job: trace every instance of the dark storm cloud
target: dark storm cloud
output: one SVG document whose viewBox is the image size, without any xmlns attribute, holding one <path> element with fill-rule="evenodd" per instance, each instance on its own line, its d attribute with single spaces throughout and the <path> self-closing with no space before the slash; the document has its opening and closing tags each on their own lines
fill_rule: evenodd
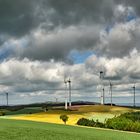
<svg viewBox="0 0 140 140">
<path fill-rule="evenodd" d="M 95 22 L 93 23 L 98 22 L 96 23 L 103 21 L 112 17 L 113 9 L 113 1 L 109 0 L 108 1 L 100 0 L 92 1 L 94 0 L 85 0 L 87 1 L 81 0 L 70 0 L 72 1 L 67 0 L 63 0 L 59 1 L 55 0 L 49 0 L 45 3 L 49 4 L 49 6 L 53 8 L 54 12 L 53 16 L 51 17 L 52 21 L 55 21 L 59 23 L 59 22 L 63 24 L 69 24 L 78 23 L 82 21 Z"/>
<path fill-rule="evenodd" d="M 2 34 L 6 34 L 13 35 L 17 37 L 17 36 L 21 36 L 28 33 L 36 24 L 35 18 L 34 15 L 35 6 L 36 0 L 1 0 L 0 3 L 0 33 Z"/>
<path fill-rule="evenodd" d="M 58 29 L 59 30 L 55 32 L 55 31 L 48 34 L 45 31 L 44 33 L 39 30 L 33 33 L 30 37 L 28 46 L 25 48 L 24 49 L 24 53 L 23 51 L 22 57 L 27 57 L 33 59 L 43 60 L 50 59 L 60 60 L 64 61 L 64 59 L 68 57 L 69 53 L 74 49 L 80 50 L 91 49 L 94 44 L 96 43 L 99 38 L 99 32 L 100 26 L 88 26 L 90 27 L 83 26 L 77 27 L 73 26 L 75 27 L 62 28 Z"/>
<path fill-rule="evenodd" d="M 114 21 L 114 10 L 116 9 L 116 5 L 121 4 L 125 5 L 125 2 L 132 7 L 137 10 L 138 9 L 139 1 L 137 1 L 134 3 L 130 0 L 127 2 L 125 1 L 103 0 L 56 0 L 23 0 L 0 0 L 0 35 L 0 43 L 3 48 L 5 42 L 10 46 L 13 46 L 13 44 L 7 43 L 12 37 L 18 42 L 18 46 L 23 46 L 17 50 L 16 46 L 13 55 L 10 54 L 10 57 L 17 57 L 17 56 L 22 58 L 26 57 L 35 60 L 46 60 L 51 59 L 60 60 L 64 61 L 68 56 L 73 49 L 83 51 L 88 49 L 89 50 L 97 51 L 101 52 L 100 55 L 105 54 L 103 55 L 119 56 L 121 56 L 117 54 L 125 54 L 124 51 L 128 54 L 135 39 L 126 40 L 126 42 L 120 40 L 120 38 L 116 38 L 116 34 L 112 31 L 113 34 L 116 39 L 107 34 L 105 45 L 102 40 L 98 46 L 97 43 L 100 39 L 100 32 L 106 28 L 110 24 Z M 24 38 L 25 43 L 19 41 Z M 130 30 L 127 31 L 131 38 Z M 106 46 L 106 41 L 108 43 Z"/>
<path fill-rule="evenodd" d="M 102 0 L 95 1 L 89 0 L 84 1 L 80 0 L 75 1 L 63 0 L 59 1 L 55 0 L 39 0 L 41 1 L 33 0 L 5 0 L 1 0 L 0 3 L 0 18 L 1 16 L 0 23 L 0 31 L 7 34 L 12 34 L 16 35 L 16 34 L 20 35 L 28 33 L 32 28 L 42 23 L 43 22 L 50 21 L 55 26 L 60 25 L 58 24 L 68 25 L 68 26 L 72 24 L 78 23 L 84 20 L 85 21 L 97 21 L 102 20 L 103 17 L 107 18 L 111 16 L 112 10 L 110 3 L 108 6 L 109 2 L 105 2 Z M 48 29 L 46 24 L 43 27 Z"/>
<path fill-rule="evenodd" d="M 18 41 L 26 36 L 27 44 L 26 42 L 24 46 L 19 43 L 19 45 L 24 47 L 21 54 L 19 50 L 11 56 L 14 57 L 18 53 L 18 57 L 27 57 L 32 59 L 47 60 L 53 58 L 57 60 L 64 60 L 68 55 L 73 48 L 79 49 L 83 49 L 92 48 L 96 43 L 99 38 L 99 32 L 106 20 L 108 20 L 112 17 L 113 9 L 113 1 L 109 0 L 109 1 L 100 0 L 96 1 L 90 0 L 78 0 L 74 1 L 64 0 L 56 1 L 58 0 L 39 0 L 41 1 L 33 0 L 1 0 L 0 3 L 0 35 L 9 37 L 5 39 L 0 36 L 0 41 L 2 48 L 4 43 L 6 43 L 12 38 L 19 38 L 15 41 L 19 42 Z M 32 32 L 36 32 L 40 29 L 47 34 L 42 34 L 39 38 L 34 38 Z M 72 36 L 67 31 L 72 25 L 75 31 L 73 31 Z M 36 42 L 40 41 L 43 35 L 46 37 L 46 41 L 38 44 Z M 48 34 L 55 34 L 56 31 L 57 36 L 54 35 L 52 39 L 48 41 Z M 84 26 L 84 29 L 80 29 L 79 26 Z M 62 29 L 63 32 L 59 34 Z M 91 28 L 85 28 L 89 26 Z M 11 46 L 10 42 L 8 46 Z M 17 49 L 15 46 L 15 50 Z"/>
<path fill-rule="evenodd" d="M 102 28 L 103 28 L 103 24 L 106 20 L 111 18 L 112 16 L 113 5 L 113 1 L 109 1 L 107 2 L 102 0 L 96 1 L 89 0 L 85 1 L 78 0 L 76 1 L 71 1 L 65 0 L 57 1 L 53 0 L 50 0 L 46 1 L 42 1 L 42 2 L 39 7 L 38 10 L 37 14 L 41 22 L 40 25 L 40 30 L 46 31 L 45 35 L 43 32 L 42 36 L 38 36 L 38 38 L 31 37 L 28 46 L 30 47 L 25 48 L 22 57 L 27 57 L 32 59 L 36 59 L 43 60 L 54 58 L 56 60 L 60 60 L 64 61 L 68 56 L 70 52 L 74 49 L 81 50 L 92 49 L 96 44 L 99 39 L 99 33 Z M 38 43 L 42 37 L 46 37 L 47 38 L 38 45 Z M 52 37 L 51 40 L 49 39 L 49 35 L 53 36 Z"/>
</svg>

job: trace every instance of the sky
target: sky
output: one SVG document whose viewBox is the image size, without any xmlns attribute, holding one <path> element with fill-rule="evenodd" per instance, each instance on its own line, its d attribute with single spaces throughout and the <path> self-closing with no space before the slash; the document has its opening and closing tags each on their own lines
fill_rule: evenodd
<svg viewBox="0 0 140 140">
<path fill-rule="evenodd" d="M 72 82 L 72 101 L 87 101 L 100 102 L 101 88 L 100 75 L 100 71 L 104 71 L 104 77 L 103 82 L 105 89 L 105 102 L 110 103 L 109 81 L 111 81 L 113 85 L 113 103 L 133 103 L 133 89 L 134 83 L 136 87 L 136 102 L 140 103 L 140 0 L 58 0 L 0 0 L 0 104 L 6 104 L 5 92 L 9 92 L 9 104 L 24 104 L 40 102 L 53 101 L 58 97 L 58 101 L 64 101 L 68 93 L 65 91 L 64 78 L 68 79 L 70 78 Z"/>
</svg>

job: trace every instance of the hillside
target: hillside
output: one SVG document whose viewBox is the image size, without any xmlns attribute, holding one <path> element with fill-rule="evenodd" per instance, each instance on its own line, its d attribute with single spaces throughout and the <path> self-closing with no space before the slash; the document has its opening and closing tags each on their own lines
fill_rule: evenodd
<svg viewBox="0 0 140 140">
<path fill-rule="evenodd" d="M 118 115 L 127 112 L 137 111 L 137 110 L 129 108 L 124 107 L 110 106 L 92 105 L 87 105 L 85 106 L 76 106 L 72 107 L 73 111 L 55 110 L 48 110 L 47 112 L 43 112 L 32 114 L 26 114 L 26 113 L 19 116 L 14 113 L 13 112 L 14 116 L 8 116 L 12 119 L 25 120 L 29 120 L 45 122 L 56 123 L 63 124 L 63 122 L 59 118 L 61 114 L 65 114 L 69 116 L 68 124 L 71 125 L 75 125 L 79 119 L 83 117 L 86 118 L 97 120 L 97 119 L 102 122 L 104 122 L 105 119 L 115 117 L 113 116 Z"/>
<path fill-rule="evenodd" d="M 60 140 L 139 140 L 140 138 L 140 134 L 124 132 L 121 132 L 109 130 L 104 130 L 93 128 L 86 128 L 73 126 L 63 125 L 51 124 L 47 123 L 43 123 L 27 121 L 8 120 L 4 119 L 0 119 L 0 125 L 1 123 L 0 132 L 0 140 L 57 140 L 55 139 Z"/>
</svg>

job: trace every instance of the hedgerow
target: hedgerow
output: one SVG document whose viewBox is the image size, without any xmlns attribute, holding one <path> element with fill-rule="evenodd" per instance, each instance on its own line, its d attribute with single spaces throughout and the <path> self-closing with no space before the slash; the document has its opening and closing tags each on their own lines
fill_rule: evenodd
<svg viewBox="0 0 140 140">
<path fill-rule="evenodd" d="M 121 115 L 117 117 L 116 116 L 112 118 L 105 120 L 105 122 L 103 123 L 99 122 L 98 120 L 96 121 L 84 118 L 79 119 L 77 123 L 79 125 L 89 126 L 94 127 L 102 127 L 112 129 L 127 131 L 138 132 L 140 132 L 140 112 L 133 112 L 129 113 L 126 113 Z"/>
</svg>

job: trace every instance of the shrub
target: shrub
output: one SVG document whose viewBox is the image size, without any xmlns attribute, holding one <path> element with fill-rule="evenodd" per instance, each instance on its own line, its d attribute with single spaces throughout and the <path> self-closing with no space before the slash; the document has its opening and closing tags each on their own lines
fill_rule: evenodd
<svg viewBox="0 0 140 140">
<path fill-rule="evenodd" d="M 120 115 L 120 117 L 124 117 L 131 120 L 135 122 L 136 121 L 140 121 L 140 112 L 128 112 L 130 113 L 125 113 Z"/>
<path fill-rule="evenodd" d="M 108 128 L 120 130 L 129 130 L 131 125 L 133 122 L 130 120 L 125 118 L 117 117 L 115 118 L 109 119 L 105 122 L 105 126 Z"/>
<path fill-rule="evenodd" d="M 4 116 L 5 114 L 5 112 L 0 112 L 0 116 Z"/>
<path fill-rule="evenodd" d="M 140 123 L 138 122 L 137 122 L 133 123 L 133 125 L 131 127 L 131 131 L 136 132 L 140 132 Z"/>
<path fill-rule="evenodd" d="M 97 127 L 102 127 L 107 128 L 120 130 L 127 131 L 140 132 L 140 112 L 133 112 L 129 113 L 125 113 L 120 115 L 121 116 L 116 117 L 116 116 L 112 118 L 105 120 L 105 123 L 102 123 L 97 120 L 96 121 L 87 119 L 86 118 L 82 118 L 78 120 L 77 124 L 80 125 L 86 126 Z"/>
<path fill-rule="evenodd" d="M 94 127 L 99 127 L 104 128 L 105 127 L 104 123 L 102 123 L 97 120 L 96 121 Z"/>
<path fill-rule="evenodd" d="M 97 120 L 98 121 L 91 120 L 84 118 L 82 118 L 78 120 L 77 123 L 79 125 L 87 126 L 96 127 L 104 127 L 104 124 L 100 122 Z"/>
<path fill-rule="evenodd" d="M 78 125 L 89 126 L 94 126 L 95 123 L 94 120 L 90 121 L 91 120 L 84 118 L 80 118 L 82 119 L 79 119 L 77 123 Z"/>
<path fill-rule="evenodd" d="M 109 119 L 108 118 L 105 122 L 105 127 L 107 128 L 121 130 L 127 131 L 140 132 L 140 112 L 128 112 L 130 113 L 125 113 L 120 115 L 120 116 Z"/>
<path fill-rule="evenodd" d="M 32 112 L 28 112 L 28 114 L 32 114 Z"/>
</svg>

